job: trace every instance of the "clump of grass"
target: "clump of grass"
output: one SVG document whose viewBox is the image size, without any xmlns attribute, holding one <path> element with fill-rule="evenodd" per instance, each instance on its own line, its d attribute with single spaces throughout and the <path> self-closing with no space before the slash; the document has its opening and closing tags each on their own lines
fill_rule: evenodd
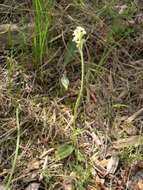
<svg viewBox="0 0 143 190">
<path fill-rule="evenodd" d="M 49 30 L 51 25 L 52 19 L 51 13 L 50 13 L 52 9 L 53 5 L 53 1 L 52 0 L 48 0 L 47 4 L 44 0 L 33 0 L 35 15 L 35 28 L 34 45 L 35 63 L 36 68 L 39 68 L 41 66 L 43 59 L 44 56 L 46 51 L 47 51 L 47 41 L 49 34 Z"/>
<path fill-rule="evenodd" d="M 96 156 L 98 149 L 95 142 L 91 141 L 92 135 L 85 135 L 84 131 L 88 130 L 93 135 L 98 129 L 100 134 L 107 134 L 107 141 L 115 138 L 113 125 L 114 119 L 121 115 L 126 117 L 130 113 L 141 106 L 142 96 L 142 79 L 141 75 L 142 69 L 142 63 L 138 60 L 130 59 L 135 51 L 131 48 L 133 44 L 131 36 L 127 35 L 130 29 L 126 22 L 120 23 L 123 19 L 130 20 L 133 16 L 128 12 L 129 18 L 125 15 L 120 15 L 114 9 L 116 1 L 106 2 L 110 6 L 105 6 L 103 1 L 98 2 L 92 1 L 86 4 L 84 0 L 74 0 L 74 10 L 71 5 L 71 1 L 57 1 L 56 8 L 57 21 L 55 27 L 58 32 L 63 31 L 63 33 L 48 41 L 52 43 L 56 40 L 51 49 L 47 45 L 52 18 L 49 12 L 53 4 L 53 0 L 33 0 L 35 9 L 35 35 L 34 39 L 35 67 L 39 71 L 44 68 L 43 63 L 46 51 L 51 52 L 48 62 L 54 63 L 58 63 L 58 67 L 51 69 L 54 64 L 48 66 L 42 73 L 48 81 L 45 86 L 35 80 L 35 73 L 31 71 L 19 70 L 20 59 L 22 61 L 21 68 L 24 62 L 23 56 L 16 57 L 14 46 L 7 59 L 7 70 L 8 81 L 11 86 L 6 83 L 3 77 L 5 69 L 0 67 L 1 84 L 0 85 L 0 113 L 2 118 L 0 122 L 2 126 L 1 131 L 2 137 L 1 141 L 3 149 L 2 154 L 2 162 L 6 160 L 2 165 L 2 169 L 7 169 L 4 178 L 7 174 L 6 182 L 10 181 L 8 187 L 21 184 L 17 189 L 21 189 L 26 180 L 23 174 L 27 170 L 26 166 L 32 163 L 35 157 L 39 160 L 44 152 L 51 148 L 54 150 L 47 155 L 48 161 L 45 169 L 46 158 L 39 161 L 45 165 L 40 164 L 38 171 L 28 170 L 28 176 L 34 175 L 37 182 L 38 175 L 42 172 L 43 179 L 39 182 L 42 189 L 58 189 L 63 188 L 65 178 L 73 178 L 72 189 L 86 189 L 89 184 L 92 177 L 92 164 L 90 161 L 91 156 Z M 68 52 L 63 59 L 63 44 L 59 36 L 63 36 L 63 41 L 67 42 L 67 35 L 73 27 L 73 23 L 86 25 L 90 33 L 90 37 L 87 44 L 87 51 L 90 55 L 85 54 L 87 62 L 88 69 L 85 77 L 84 68 L 83 52 L 78 51 L 80 58 L 75 59 L 75 43 L 67 45 Z M 62 62 L 66 65 L 66 70 L 72 80 L 74 81 L 80 78 L 80 89 L 74 109 L 75 122 L 72 129 L 72 111 L 71 107 L 72 97 L 76 95 L 76 84 L 71 85 L 67 91 L 67 96 L 60 98 L 57 90 L 51 93 L 51 81 L 55 83 L 56 73 L 61 74 Z M 15 152 L 15 141 L 9 141 L 9 139 L 15 140 L 15 115 L 15 108 L 17 101 L 21 104 L 22 125 L 20 142 L 21 146 L 21 155 L 18 154 L 18 162 L 13 172 L 11 169 L 11 158 Z M 137 147 L 127 147 L 121 156 L 121 160 L 130 163 L 143 158 L 141 152 L 142 149 L 137 150 Z M 87 94 L 84 98 L 83 113 L 79 113 L 84 87 L 84 77 L 86 81 Z M 77 62 L 78 64 L 81 57 L 81 75 L 74 79 L 77 74 Z M 65 77 L 64 79 L 66 89 L 68 86 L 68 82 Z M 69 63 L 73 61 L 75 64 L 75 69 L 72 63 L 72 71 Z M 28 58 L 26 47 L 23 53 Z M 30 84 L 29 88 L 25 89 L 25 84 Z M 9 168 L 11 171 L 12 180 L 10 179 Z M 123 134 L 119 126 L 119 134 Z M 79 125 L 83 128 L 77 127 L 77 119 Z M 106 143 L 110 150 L 110 143 Z M 85 3 L 83 8 L 80 2 Z M 6 88 L 11 89 L 10 94 Z M 122 105 L 127 105 L 124 110 Z M 137 50 L 138 58 L 141 58 Z M 71 143 L 71 135 L 74 136 Z M 98 6 L 102 8 L 99 11 Z M 124 55 L 123 49 L 126 50 Z M 109 129 L 112 130 L 110 135 Z M 11 48 L 13 44 L 9 44 Z M 136 61 L 140 62 L 137 65 Z"/>
</svg>

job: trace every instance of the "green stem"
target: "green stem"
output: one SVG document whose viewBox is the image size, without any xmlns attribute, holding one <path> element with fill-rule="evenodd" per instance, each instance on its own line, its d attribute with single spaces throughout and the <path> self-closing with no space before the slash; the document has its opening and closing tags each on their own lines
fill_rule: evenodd
<svg viewBox="0 0 143 190">
<path fill-rule="evenodd" d="M 79 51 L 81 60 L 81 75 L 80 90 L 75 104 L 74 111 L 74 130 L 76 127 L 76 121 L 78 114 L 78 108 L 80 104 L 83 93 L 84 81 L 84 63 L 83 52 L 82 48 L 83 50 L 83 44 L 80 49 L 79 47 Z"/>
</svg>

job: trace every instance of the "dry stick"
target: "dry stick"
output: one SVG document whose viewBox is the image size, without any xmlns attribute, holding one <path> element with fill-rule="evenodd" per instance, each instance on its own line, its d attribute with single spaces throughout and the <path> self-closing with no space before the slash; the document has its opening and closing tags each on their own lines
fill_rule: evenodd
<svg viewBox="0 0 143 190">
<path fill-rule="evenodd" d="M 17 141 L 16 146 L 15 157 L 14 158 L 12 167 L 9 178 L 8 179 L 7 185 L 6 186 L 6 190 L 9 190 L 10 189 L 10 185 L 12 178 L 12 177 L 14 173 L 15 168 L 17 159 L 18 157 L 18 153 L 20 141 L 20 132 L 19 117 L 19 110 L 17 107 L 16 112 L 16 118 L 17 132 Z"/>
</svg>

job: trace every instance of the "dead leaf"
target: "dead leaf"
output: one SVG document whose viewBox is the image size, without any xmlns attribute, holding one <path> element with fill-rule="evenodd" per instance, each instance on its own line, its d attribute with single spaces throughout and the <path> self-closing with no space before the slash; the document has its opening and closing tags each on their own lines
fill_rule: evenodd
<svg viewBox="0 0 143 190">
<path fill-rule="evenodd" d="M 107 169 L 107 173 L 110 174 L 108 173 L 113 174 L 114 174 L 118 166 L 119 162 L 119 157 L 117 155 L 113 155 L 113 157 L 112 155 L 108 162 Z"/>
<path fill-rule="evenodd" d="M 27 186 L 25 190 L 38 190 L 40 186 L 40 184 L 35 182 L 33 183 L 31 183 L 31 184 Z"/>
</svg>

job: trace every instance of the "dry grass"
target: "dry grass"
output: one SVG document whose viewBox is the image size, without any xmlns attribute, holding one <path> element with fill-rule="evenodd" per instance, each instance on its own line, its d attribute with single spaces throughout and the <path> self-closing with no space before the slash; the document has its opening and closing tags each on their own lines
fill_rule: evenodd
<svg viewBox="0 0 143 190">
<path fill-rule="evenodd" d="M 26 47 L 16 46 L 4 48 L 0 48 L 0 143 L 1 147 L 0 156 L 0 182 L 6 184 L 12 165 L 12 161 L 15 154 L 17 133 L 15 111 L 19 105 L 20 135 L 20 144 L 18 157 L 11 185 L 14 190 L 19 190 L 26 189 L 27 184 L 37 181 L 40 185 L 40 189 L 63 189 L 68 190 L 68 186 L 74 185 L 75 189 L 86 189 L 90 186 L 95 185 L 92 180 L 94 176 L 92 171 L 93 167 L 93 160 L 101 160 L 113 152 L 113 142 L 123 138 L 138 135 L 142 135 L 143 121 L 142 111 L 134 116 L 131 122 L 127 123 L 128 120 L 143 107 L 143 58 L 142 54 L 143 40 L 143 16 L 140 15 L 142 11 L 138 3 L 135 5 L 129 1 L 112 4 L 108 1 L 102 1 L 96 4 L 95 1 L 85 2 L 84 6 L 78 5 L 70 1 L 60 0 L 62 1 L 55 1 L 54 9 L 52 14 L 53 20 L 53 24 L 49 31 L 49 38 L 47 55 L 45 55 L 42 67 L 42 74 L 40 74 L 34 69 L 33 64 L 32 43 L 27 42 Z M 80 60 L 78 54 L 75 52 L 74 56 L 67 65 L 63 65 L 68 43 L 71 39 L 73 30 L 79 25 L 83 26 L 87 32 L 86 45 L 84 49 L 85 65 L 86 69 L 85 84 L 85 89 L 82 104 L 79 109 L 79 116 L 77 120 L 77 128 L 78 146 L 71 155 L 64 159 L 60 160 L 56 160 L 56 156 L 57 150 L 60 145 L 72 143 L 71 139 L 73 112 L 73 107 L 78 93 L 80 76 Z M 8 1 L 3 1 L 0 8 L 2 17 L 1 24 L 11 21 L 20 25 L 33 21 L 32 1 L 24 2 L 21 4 L 14 0 L 13 9 Z M 142 149 L 141 145 L 135 148 L 131 147 L 134 151 L 127 148 L 131 155 L 133 164 L 137 160 L 143 158 Z M 70 81 L 69 91 L 65 92 L 61 85 L 60 79 L 65 72 Z M 115 151 L 120 155 L 122 164 L 118 167 L 124 168 L 130 159 L 127 159 L 123 149 Z M 125 15 L 119 15 L 117 11 L 117 5 L 127 4 L 128 10 Z M 5 6 L 10 8 L 5 10 Z"/>
</svg>

